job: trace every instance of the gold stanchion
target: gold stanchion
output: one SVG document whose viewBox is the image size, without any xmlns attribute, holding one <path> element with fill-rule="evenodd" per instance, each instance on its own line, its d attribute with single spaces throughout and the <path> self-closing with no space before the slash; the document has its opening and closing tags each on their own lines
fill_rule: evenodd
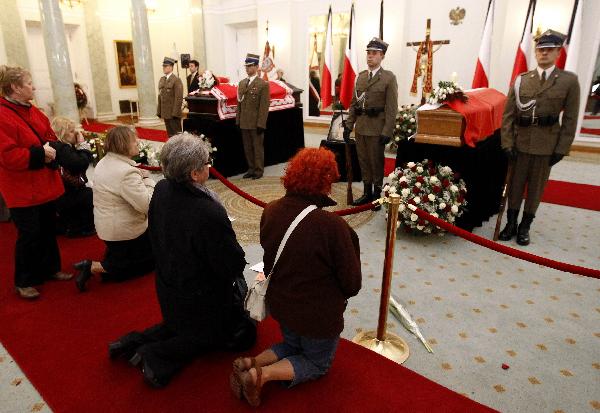
<svg viewBox="0 0 600 413">
<path fill-rule="evenodd" d="M 373 330 L 360 333 L 354 337 L 352 341 L 400 364 L 404 362 L 409 356 L 409 349 L 407 343 L 400 337 L 392 333 L 386 333 L 386 326 L 390 293 L 391 281 L 396 234 L 398 213 L 400 202 L 400 196 L 396 194 L 390 194 L 390 205 L 388 213 L 385 258 L 384 263 L 381 295 L 379 313 L 378 327 L 376 331 Z"/>
</svg>

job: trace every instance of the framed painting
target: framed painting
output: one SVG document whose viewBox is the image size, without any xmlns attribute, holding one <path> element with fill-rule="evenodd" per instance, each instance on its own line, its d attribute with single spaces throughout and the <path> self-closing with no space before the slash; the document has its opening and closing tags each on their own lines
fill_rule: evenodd
<svg viewBox="0 0 600 413">
<path fill-rule="evenodd" d="M 124 40 L 114 40 L 115 46 L 117 69 L 118 71 L 117 76 L 120 88 L 134 88 L 137 86 L 134 62 L 132 41 Z"/>
</svg>

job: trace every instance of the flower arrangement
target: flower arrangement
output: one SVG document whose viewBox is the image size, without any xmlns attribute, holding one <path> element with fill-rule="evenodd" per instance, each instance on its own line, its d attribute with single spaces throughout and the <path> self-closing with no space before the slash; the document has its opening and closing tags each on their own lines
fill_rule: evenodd
<svg viewBox="0 0 600 413">
<path fill-rule="evenodd" d="M 400 107 L 396 117 L 396 124 L 393 133 L 393 143 L 397 144 L 400 141 L 409 139 L 411 137 L 416 134 L 416 115 L 417 105 L 412 104 L 410 105 L 404 105 Z"/>
<path fill-rule="evenodd" d="M 138 142 L 139 154 L 132 159 L 138 163 L 150 166 L 160 166 L 160 152 L 155 150 L 152 144 L 145 142 L 139 139 Z"/>
<path fill-rule="evenodd" d="M 401 196 L 398 219 L 407 232 L 428 234 L 433 233 L 443 235 L 444 231 L 440 228 L 417 216 L 407 205 L 412 205 L 448 222 L 452 223 L 461 215 L 467 203 L 465 199 L 467 191 L 464 181 L 449 167 L 436 164 L 432 161 L 426 159 L 421 162 L 409 162 L 404 169 L 398 168 L 388 176 L 389 182 L 383 187 L 385 198 L 394 192 Z"/>
<path fill-rule="evenodd" d="M 199 88 L 202 89 L 211 89 L 214 85 L 215 87 L 216 80 L 212 72 L 208 70 L 206 70 L 199 76 L 198 80 Z"/>
<path fill-rule="evenodd" d="M 107 134 L 101 133 L 91 132 L 85 131 L 81 131 L 85 141 L 89 144 L 93 159 L 92 164 L 93 162 L 94 167 L 98 162 L 105 154 L 104 147 L 104 140 Z"/>
<path fill-rule="evenodd" d="M 463 102 L 465 102 L 468 100 L 468 96 L 465 95 L 463 89 L 457 82 L 453 81 L 440 81 L 428 99 L 428 104 L 441 104 L 458 99 Z"/>
</svg>

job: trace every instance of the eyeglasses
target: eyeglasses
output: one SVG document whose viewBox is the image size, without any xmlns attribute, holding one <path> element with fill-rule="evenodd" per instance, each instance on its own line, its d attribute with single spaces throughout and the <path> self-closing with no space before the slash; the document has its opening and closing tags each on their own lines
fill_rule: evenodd
<svg viewBox="0 0 600 413">
<path fill-rule="evenodd" d="M 211 167 L 214 161 L 212 157 L 209 157 L 208 161 L 203 165 L 208 166 Z"/>
</svg>

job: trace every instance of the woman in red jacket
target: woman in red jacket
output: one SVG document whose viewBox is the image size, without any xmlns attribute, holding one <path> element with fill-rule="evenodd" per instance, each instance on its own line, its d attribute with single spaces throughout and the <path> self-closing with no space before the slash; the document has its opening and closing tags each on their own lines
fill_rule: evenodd
<svg viewBox="0 0 600 413">
<path fill-rule="evenodd" d="M 60 256 L 55 235 L 56 223 L 56 215 L 54 201 L 64 193 L 64 187 L 56 164 L 56 153 L 49 143 L 57 140 L 46 116 L 29 102 L 34 98 L 33 91 L 32 78 L 29 72 L 19 67 L 0 66 L 0 192 L 5 200 L 18 231 L 18 236 L 15 248 L 15 285 L 17 293 L 23 298 L 30 299 L 38 297 L 40 292 L 33 286 L 43 283 L 48 278 L 68 281 L 73 275 L 60 272 Z"/>
</svg>

